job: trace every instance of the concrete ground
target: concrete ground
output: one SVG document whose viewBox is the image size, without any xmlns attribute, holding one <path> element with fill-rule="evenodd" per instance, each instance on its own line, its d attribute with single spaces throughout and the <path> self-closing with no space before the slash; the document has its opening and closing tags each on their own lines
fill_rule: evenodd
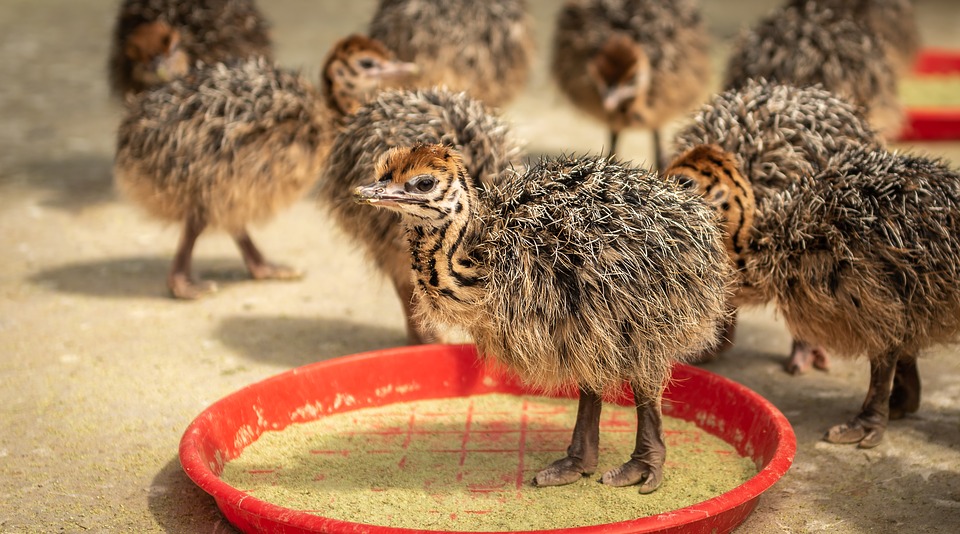
<svg viewBox="0 0 960 534">
<path fill-rule="evenodd" d="M 196 250 L 196 268 L 222 285 L 221 293 L 200 302 L 178 302 L 167 298 L 164 281 L 179 229 L 158 224 L 113 193 L 111 166 L 120 107 L 108 97 L 104 64 L 116 0 L 4 0 L 0 5 L 0 457 L 0 532 L 232 532 L 211 500 L 183 475 L 177 459 L 177 444 L 187 424 L 209 404 L 240 387 L 297 366 L 352 353 L 404 343 L 400 307 L 389 286 L 366 265 L 357 250 L 337 233 L 329 218 L 307 198 L 253 234 L 270 257 L 307 269 L 309 275 L 298 283 L 249 282 L 232 242 L 223 235 L 203 236 Z M 891 425 L 883 445 L 867 451 L 820 442 L 824 429 L 855 414 L 867 388 L 866 361 L 835 361 L 831 372 L 789 377 L 779 367 L 790 341 L 782 324 L 767 309 L 745 313 L 735 349 L 707 368 L 751 387 L 780 407 L 796 429 L 798 448 L 794 466 L 765 496 L 739 532 L 960 532 L 960 359 L 957 348 L 936 349 L 920 363 L 925 392 L 919 413 Z M 545 75 L 550 28 L 557 2 L 532 1 L 541 46 L 537 73 L 524 96 L 506 110 L 533 153 L 598 151 L 606 138 L 602 130 L 561 100 Z M 363 30 L 374 1 L 328 2 L 272 0 L 259 2 L 273 23 L 278 60 L 313 74 L 331 43 L 345 32 Z M 714 0 L 702 2 L 716 38 L 719 65 L 726 38 L 775 4 L 775 0 Z M 960 48 L 960 7 L 953 0 L 917 0 L 926 43 Z M 622 153 L 638 162 L 649 158 L 647 134 L 631 133 L 623 140 Z M 960 142 L 902 147 L 945 157 L 960 167 Z"/>
</svg>

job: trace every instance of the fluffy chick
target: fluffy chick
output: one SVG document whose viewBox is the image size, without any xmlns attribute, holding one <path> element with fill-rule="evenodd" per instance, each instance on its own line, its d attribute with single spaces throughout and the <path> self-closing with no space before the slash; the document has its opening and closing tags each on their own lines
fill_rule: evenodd
<svg viewBox="0 0 960 534">
<path fill-rule="evenodd" d="M 639 484 L 641 493 L 653 492 L 661 483 L 665 455 L 661 419 L 661 396 L 673 364 L 715 342 L 717 324 L 722 318 L 731 273 L 715 218 L 705 203 L 675 181 L 664 181 L 649 172 L 599 158 L 546 158 L 523 173 L 508 173 L 496 190 L 478 188 L 457 151 L 438 145 L 394 148 L 380 158 L 372 184 L 355 189 L 359 200 L 399 213 L 412 260 L 420 313 L 431 323 L 458 325 L 470 332 L 481 352 L 511 367 L 525 380 L 544 389 L 576 384 L 581 391 L 578 413 L 568 454 L 535 476 L 535 486 L 568 484 L 594 472 L 598 465 L 599 423 L 603 392 L 627 380 L 633 388 L 638 418 L 636 448 L 628 462 L 603 474 L 601 482 L 615 486 Z"/>
</svg>

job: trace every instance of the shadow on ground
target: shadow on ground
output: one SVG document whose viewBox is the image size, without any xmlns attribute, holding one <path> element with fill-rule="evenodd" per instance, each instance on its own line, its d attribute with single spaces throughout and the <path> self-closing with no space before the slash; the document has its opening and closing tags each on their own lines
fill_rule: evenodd
<svg viewBox="0 0 960 534">
<path fill-rule="evenodd" d="M 235 534 L 239 533 L 221 514 L 213 498 L 198 487 L 187 476 L 182 469 L 178 458 L 173 458 L 156 474 L 151 482 L 148 495 L 148 508 L 161 527 L 168 533 L 188 534 Z"/>
<path fill-rule="evenodd" d="M 48 196 L 40 203 L 44 206 L 73 213 L 77 213 L 87 208 L 115 200 L 117 196 L 114 189 L 112 173 L 112 159 L 104 156 L 90 155 L 78 155 L 62 159 L 27 161 L 20 169 L 26 174 L 25 185 L 50 192 Z"/>
<path fill-rule="evenodd" d="M 37 272 L 28 279 L 31 283 L 61 292 L 107 298 L 169 298 L 166 279 L 172 258 L 148 257 L 127 257 L 88 262 L 71 263 Z M 222 258 L 194 260 L 194 271 L 199 278 L 215 281 L 223 291 L 233 284 L 251 280 L 240 259 Z"/>
<path fill-rule="evenodd" d="M 296 367 L 340 356 L 405 345 L 406 339 L 404 331 L 353 322 L 347 319 L 287 317 L 282 316 L 244 315 L 228 317 L 222 320 L 215 334 L 224 344 L 251 360 L 292 367 Z"/>
</svg>

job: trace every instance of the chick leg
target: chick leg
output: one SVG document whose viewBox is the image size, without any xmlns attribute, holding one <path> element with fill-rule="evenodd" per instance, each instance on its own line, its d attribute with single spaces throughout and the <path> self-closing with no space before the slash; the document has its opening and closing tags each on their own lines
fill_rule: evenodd
<svg viewBox="0 0 960 534">
<path fill-rule="evenodd" d="M 662 472 L 666 454 L 666 448 L 663 438 L 662 420 L 660 398 L 653 400 L 644 399 L 635 386 L 634 391 L 638 422 L 635 449 L 629 461 L 620 466 L 609 471 L 603 475 L 600 481 L 605 484 L 613 486 L 624 486 L 640 484 L 640 494 L 647 494 L 656 490 L 662 482 Z"/>
<path fill-rule="evenodd" d="M 904 355 L 897 362 L 890 402 L 890 419 L 900 419 L 911 413 L 915 413 L 919 408 L 921 393 L 921 384 L 915 355 Z"/>
<path fill-rule="evenodd" d="M 871 358 L 870 385 L 860 413 L 852 420 L 844 424 L 837 425 L 829 429 L 824 438 L 828 442 L 841 444 L 858 443 L 858 448 L 872 448 L 881 442 L 889 420 L 891 392 L 900 352 L 895 350 L 886 353 L 877 358 Z"/>
<path fill-rule="evenodd" d="M 168 286 L 172 295 L 176 298 L 192 300 L 216 291 L 216 284 L 209 281 L 194 281 L 191 275 L 192 252 L 197 239 L 206 226 L 206 222 L 200 218 L 190 216 L 186 221 L 177 251 L 174 257 L 168 277 Z"/>
<path fill-rule="evenodd" d="M 653 129 L 652 132 L 653 145 L 654 155 L 655 169 L 658 173 L 666 169 L 663 160 L 663 154 L 661 142 L 661 138 L 659 129 Z"/>
<path fill-rule="evenodd" d="M 548 467 L 537 474 L 533 480 L 534 486 L 554 486 L 572 483 L 595 471 L 598 463 L 599 447 L 599 424 L 602 405 L 602 399 L 598 394 L 584 389 L 580 389 L 578 410 L 571 443 L 567 450 L 567 456 L 554 462 Z"/>
<path fill-rule="evenodd" d="M 253 242 L 246 230 L 243 229 L 233 235 L 235 241 L 241 252 L 244 261 L 252 277 L 257 280 L 269 279 L 288 280 L 297 280 L 303 277 L 303 272 L 287 266 L 275 264 L 268 262 Z"/>
<path fill-rule="evenodd" d="M 609 140 L 609 149 L 607 157 L 612 157 L 616 156 L 616 151 L 619 135 L 619 131 L 615 130 L 611 130 Z"/>
<path fill-rule="evenodd" d="M 442 338 L 436 330 L 426 325 L 422 320 L 415 312 L 415 307 L 414 284 L 408 272 L 403 275 L 395 275 L 393 280 L 395 288 L 402 305 L 405 317 L 408 341 L 408 345 L 415 345 L 444 342 Z"/>
<path fill-rule="evenodd" d="M 823 347 L 813 345 L 804 341 L 794 339 L 791 354 L 784 364 L 785 370 L 789 373 L 795 375 L 801 374 L 808 370 L 812 367 L 821 370 L 825 371 L 829 369 L 829 360 L 826 352 Z"/>
</svg>

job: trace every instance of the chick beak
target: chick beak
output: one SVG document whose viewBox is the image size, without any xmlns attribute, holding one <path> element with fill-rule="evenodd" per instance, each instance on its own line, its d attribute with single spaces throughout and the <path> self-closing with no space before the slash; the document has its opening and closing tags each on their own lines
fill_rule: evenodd
<svg viewBox="0 0 960 534">
<path fill-rule="evenodd" d="M 404 78 L 410 76 L 417 76 L 420 72 L 420 68 L 416 63 L 393 60 L 393 61 L 384 62 L 380 70 L 380 74 L 381 78 L 386 79 Z"/>
<path fill-rule="evenodd" d="M 354 198 L 357 203 L 374 205 L 386 208 L 396 208 L 406 200 L 400 195 L 389 192 L 384 183 L 379 182 L 364 186 L 359 186 L 354 191 Z"/>
<path fill-rule="evenodd" d="M 632 84 L 625 85 L 616 85 L 607 89 L 603 95 L 603 99 L 602 103 L 604 109 L 608 114 L 616 112 L 623 104 L 631 99 L 636 97 L 636 89 Z"/>
</svg>

